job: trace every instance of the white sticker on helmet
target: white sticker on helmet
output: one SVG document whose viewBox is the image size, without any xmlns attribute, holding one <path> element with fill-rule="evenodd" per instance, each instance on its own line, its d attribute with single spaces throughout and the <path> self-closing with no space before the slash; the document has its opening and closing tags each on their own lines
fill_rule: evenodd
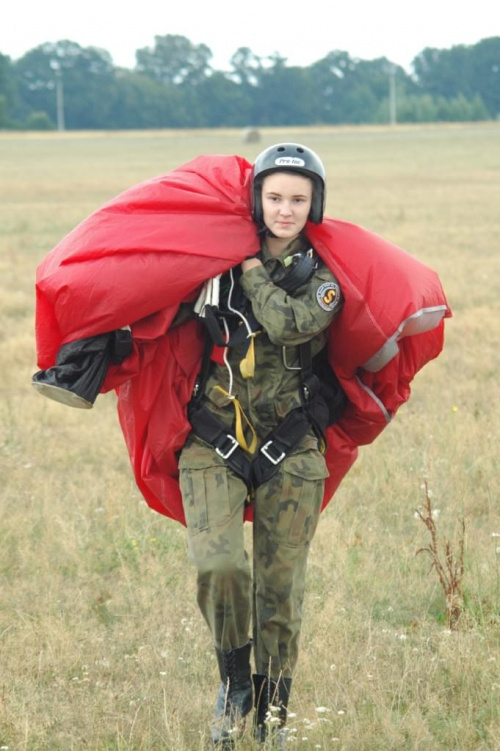
<svg viewBox="0 0 500 751">
<path fill-rule="evenodd" d="M 303 167 L 305 166 L 305 162 L 303 159 L 296 157 L 278 157 L 275 161 L 275 165 L 280 166 Z"/>
</svg>

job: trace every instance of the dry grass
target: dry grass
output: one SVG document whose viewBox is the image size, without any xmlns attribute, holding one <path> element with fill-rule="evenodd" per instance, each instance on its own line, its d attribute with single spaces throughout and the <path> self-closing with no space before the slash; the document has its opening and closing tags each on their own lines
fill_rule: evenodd
<svg viewBox="0 0 500 751">
<path fill-rule="evenodd" d="M 374 446 L 366 448 L 322 519 L 311 554 L 302 651 L 291 703 L 293 747 L 371 751 L 487 750 L 500 748 L 499 591 L 500 536 L 499 481 L 496 458 L 499 441 L 499 349 L 500 123 L 470 126 L 264 131 L 263 146 L 284 138 L 306 142 L 323 154 L 329 171 L 328 213 L 369 227 L 411 251 L 439 271 L 456 316 L 448 325 L 445 353 L 416 378 L 413 397 Z M 35 266 L 59 238 L 99 205 L 128 186 L 169 169 L 200 153 L 240 153 L 250 159 L 256 154 L 235 131 L 0 136 L 0 286 L 0 347 L 2 367 L 0 414 L 0 747 L 16 751 L 159 751 L 204 749 L 216 684 L 216 666 L 210 640 L 195 603 L 194 574 L 188 563 L 183 529 L 148 510 L 134 486 L 111 395 L 99 398 L 93 411 L 85 414 L 42 399 L 28 385 L 35 366 L 33 327 Z M 425 482 L 432 491 L 439 533 L 452 540 L 460 516 L 467 517 L 463 611 L 457 631 L 447 629 L 446 603 L 437 576 L 428 574 L 428 561 L 414 553 L 426 543 L 426 530 L 413 512 L 422 502 Z M 242 751 L 253 748 L 249 735 L 238 745 Z"/>
<path fill-rule="evenodd" d="M 427 482 L 424 483 L 425 499 L 423 507 L 416 510 L 416 515 L 424 524 L 428 532 L 427 545 L 419 549 L 416 554 L 427 553 L 431 561 L 429 572 L 435 570 L 445 597 L 447 620 L 450 629 L 457 629 L 464 607 L 463 582 L 465 571 L 464 559 L 466 538 L 465 525 L 465 519 L 462 515 L 460 521 L 458 539 L 453 542 L 449 540 L 441 541 L 437 531 L 437 520 L 439 516 L 439 509 L 434 509 L 432 505 L 432 495 Z"/>
</svg>

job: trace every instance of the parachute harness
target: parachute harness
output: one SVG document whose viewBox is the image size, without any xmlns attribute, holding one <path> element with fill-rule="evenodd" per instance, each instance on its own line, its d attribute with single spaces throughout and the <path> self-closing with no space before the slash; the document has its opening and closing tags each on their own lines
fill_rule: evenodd
<svg viewBox="0 0 500 751">
<path fill-rule="evenodd" d="M 224 310 L 219 309 L 220 285 L 221 275 L 205 283 L 193 309 L 204 322 L 207 330 L 201 368 L 188 410 L 188 417 L 194 434 L 213 447 L 226 464 L 246 483 L 250 499 L 253 489 L 269 479 L 278 469 L 280 464 L 312 428 L 321 442 L 327 425 L 337 420 L 343 408 L 345 396 L 337 383 L 335 415 L 321 396 L 321 382 L 315 374 L 309 341 L 299 345 L 300 368 L 302 379 L 301 396 L 302 406 L 292 410 L 276 428 L 267 435 L 257 452 L 258 437 L 240 402 L 233 393 L 234 377 L 228 357 L 229 347 L 247 344 L 245 355 L 240 362 L 240 370 L 243 378 L 252 378 L 255 372 L 255 357 L 254 342 L 261 326 L 251 311 L 242 313 L 233 298 L 235 283 L 233 269 L 229 269 L 230 283 Z M 211 357 L 214 344 L 222 348 L 223 361 L 229 373 L 228 390 L 218 385 L 214 388 L 233 403 L 235 411 L 235 425 L 234 434 L 201 402 L 211 367 Z M 308 282 L 320 263 L 311 251 L 295 254 L 287 264 L 284 278 L 272 280 L 289 294 L 293 294 L 300 286 Z M 239 318 L 243 324 L 231 333 L 227 318 L 229 313 L 233 318 Z M 245 310 L 246 298 L 240 302 L 240 309 Z M 245 430 L 250 432 L 250 441 L 245 437 Z M 336 378 L 331 371 L 328 378 Z"/>
<path fill-rule="evenodd" d="M 255 453 L 258 441 L 255 429 L 245 412 L 240 402 L 233 393 L 234 378 L 233 371 L 228 358 L 229 347 L 235 344 L 244 344 L 245 340 L 240 335 L 232 338 L 230 332 L 227 317 L 221 313 L 219 306 L 220 302 L 220 284 L 221 274 L 205 283 L 194 307 L 195 313 L 205 320 L 210 335 L 216 344 L 223 347 L 223 361 L 228 372 L 229 386 L 227 390 L 220 386 L 216 386 L 216 390 L 232 402 L 235 412 L 235 431 L 237 443 L 246 452 L 251 454 Z M 244 356 L 240 362 L 240 372 L 244 379 L 253 378 L 255 374 L 255 352 L 254 339 L 261 332 L 256 329 L 258 322 L 252 317 L 252 321 L 232 303 L 235 284 L 234 272 L 232 267 L 229 271 L 230 286 L 225 303 L 229 312 L 234 318 L 239 318 L 243 326 L 242 331 L 246 333 L 247 346 Z M 223 335 L 217 322 L 216 318 L 222 319 Z M 251 438 L 248 442 L 245 435 L 245 429 L 249 429 Z"/>
<path fill-rule="evenodd" d="M 247 416 L 241 404 L 232 392 L 234 380 L 232 369 L 227 356 L 229 347 L 225 346 L 223 352 L 223 360 L 229 375 L 229 389 L 227 392 L 222 386 L 218 385 L 214 388 L 231 400 L 235 410 L 235 429 L 236 439 L 241 448 L 248 453 L 253 454 L 256 450 L 258 441 L 256 432 L 254 427 Z M 251 337 L 250 344 L 252 357 L 251 368 L 251 374 L 245 376 L 243 369 L 243 365 L 247 366 L 248 351 L 246 356 L 240 363 L 240 370 L 244 378 L 253 377 L 255 372 L 254 341 L 255 334 L 251 330 L 245 317 L 238 310 L 231 308 L 231 296 L 234 285 L 234 277 L 231 268 L 230 272 L 231 280 L 231 287 L 228 302 L 228 308 L 242 318 L 249 331 L 248 338 Z M 252 437 L 250 444 L 246 441 L 244 430 L 244 424 L 248 427 L 251 433 Z M 226 337 L 226 341 L 229 341 L 229 328 L 226 320 L 224 317 L 223 322 Z"/>
<path fill-rule="evenodd" d="M 227 304 L 228 308 L 232 313 L 237 315 L 241 319 L 247 330 L 247 338 L 248 344 L 245 356 L 240 362 L 240 373 L 244 379 L 254 378 L 255 372 L 255 347 L 254 342 L 255 338 L 261 331 L 254 331 L 245 315 L 232 306 L 232 297 L 235 283 L 233 270 L 232 267 L 229 271 L 231 281 Z M 230 373 L 230 383 L 232 383 L 232 371 L 226 356 L 228 348 L 226 346 L 225 350 L 224 361 Z M 224 319 L 225 328 L 227 340 L 229 340 L 229 334 L 227 326 L 227 321 Z"/>
</svg>

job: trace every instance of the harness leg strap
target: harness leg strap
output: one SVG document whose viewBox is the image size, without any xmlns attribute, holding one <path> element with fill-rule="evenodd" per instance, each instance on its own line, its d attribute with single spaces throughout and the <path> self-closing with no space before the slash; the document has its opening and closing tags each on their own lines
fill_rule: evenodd
<svg viewBox="0 0 500 751">
<path fill-rule="evenodd" d="M 252 478 L 254 487 L 257 487 L 268 480 L 275 474 L 283 460 L 289 455 L 312 428 L 311 423 L 304 409 L 298 408 L 291 411 L 279 426 L 267 436 L 252 464 Z"/>
<path fill-rule="evenodd" d="M 197 406 L 190 410 L 188 416 L 194 434 L 213 447 L 217 453 L 231 470 L 244 481 L 250 494 L 252 488 L 251 475 L 251 463 L 244 453 L 235 437 L 229 432 L 225 425 L 216 418 L 209 410 L 202 406 Z"/>
</svg>

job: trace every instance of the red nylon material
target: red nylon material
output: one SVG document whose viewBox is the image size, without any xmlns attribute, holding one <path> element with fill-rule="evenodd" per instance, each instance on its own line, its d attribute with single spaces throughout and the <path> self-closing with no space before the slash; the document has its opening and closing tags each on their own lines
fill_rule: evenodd
<svg viewBox="0 0 500 751">
<path fill-rule="evenodd" d="M 117 389 L 119 417 L 137 484 L 150 507 L 185 524 L 179 485 L 176 453 L 183 445 L 190 429 L 185 412 L 200 364 L 203 331 L 195 320 L 172 330 L 168 329 L 182 301 L 195 299 L 202 282 L 258 252 L 259 244 L 249 206 L 250 164 L 238 156 L 201 156 L 170 173 L 132 187 L 89 216 L 55 247 L 38 266 L 36 328 L 38 364 L 42 370 L 52 366 L 60 344 L 132 324 L 135 351 L 121 366 L 111 366 L 103 390 Z M 338 278 L 345 298 L 344 308 L 330 328 L 329 358 L 350 401 L 340 422 L 327 430 L 328 446 L 326 457 L 330 475 L 325 484 L 324 507 L 357 457 L 357 446 L 372 442 L 388 423 L 384 411 L 360 382 L 377 395 L 391 417 L 409 397 L 411 381 L 418 370 L 440 353 L 443 345 L 443 321 L 432 331 L 401 339 L 398 354 L 378 373 L 369 373 L 359 368 L 395 334 L 402 321 L 425 307 L 446 306 L 446 316 L 451 315 L 437 274 L 406 252 L 359 226 L 327 218 L 321 226 L 308 225 L 307 233 L 312 245 Z"/>
</svg>

